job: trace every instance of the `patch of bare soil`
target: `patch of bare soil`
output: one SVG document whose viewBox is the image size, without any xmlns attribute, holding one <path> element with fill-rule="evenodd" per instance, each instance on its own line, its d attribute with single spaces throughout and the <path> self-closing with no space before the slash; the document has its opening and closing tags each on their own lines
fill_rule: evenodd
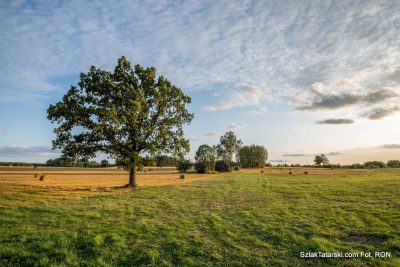
<svg viewBox="0 0 400 267">
<path fill-rule="evenodd" d="M 381 234 L 377 234 L 359 233 L 352 233 L 354 234 L 349 234 L 347 237 L 347 241 L 354 242 L 362 243 L 375 244 L 381 244 L 387 240 L 388 238 L 388 236 Z"/>
</svg>

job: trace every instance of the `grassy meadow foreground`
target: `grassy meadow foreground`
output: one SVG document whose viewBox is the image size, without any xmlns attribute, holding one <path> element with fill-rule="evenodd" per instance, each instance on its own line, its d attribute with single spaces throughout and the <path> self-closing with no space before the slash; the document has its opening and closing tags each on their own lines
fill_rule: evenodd
<svg viewBox="0 0 400 267">
<path fill-rule="evenodd" d="M 400 266 L 400 171 L 387 169 L 374 171 L 322 170 L 306 170 L 310 173 L 306 176 L 303 169 L 292 169 L 293 175 L 289 175 L 287 169 L 269 169 L 262 173 L 257 169 L 231 173 L 206 175 L 188 174 L 183 182 L 172 168 L 156 169 L 139 175 L 138 183 L 143 186 L 136 190 L 130 190 L 113 188 L 127 183 L 127 174 L 121 170 L 111 169 L 69 169 L 51 168 L 34 170 L 30 168 L 0 168 L 0 266 L 135 266 L 140 265 L 163 266 L 270 266 L 332 266 Z M 391 252 L 391 257 L 383 258 L 369 257 L 325 259 L 319 258 L 300 258 L 300 252 L 319 252 Z M 36 171 L 50 175 L 50 180 L 41 182 L 32 177 Z"/>
</svg>

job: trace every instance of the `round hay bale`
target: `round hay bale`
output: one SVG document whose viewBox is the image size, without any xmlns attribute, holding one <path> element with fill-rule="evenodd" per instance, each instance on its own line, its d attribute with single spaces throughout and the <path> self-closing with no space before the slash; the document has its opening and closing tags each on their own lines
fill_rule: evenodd
<svg viewBox="0 0 400 267">
<path fill-rule="evenodd" d="M 50 176 L 46 175 L 40 175 L 39 180 L 42 181 L 49 180 L 50 178 Z"/>
</svg>

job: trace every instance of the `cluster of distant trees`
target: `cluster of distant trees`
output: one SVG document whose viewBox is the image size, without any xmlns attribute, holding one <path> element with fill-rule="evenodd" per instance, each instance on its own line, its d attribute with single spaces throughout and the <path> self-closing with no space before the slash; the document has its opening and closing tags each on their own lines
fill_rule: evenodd
<svg viewBox="0 0 400 267">
<path fill-rule="evenodd" d="M 223 172 L 231 171 L 240 167 L 246 168 L 255 167 L 265 167 L 268 156 L 268 151 L 262 146 L 258 145 L 242 146 L 242 141 L 236 137 L 236 136 L 232 131 L 228 131 L 222 136 L 220 138 L 219 144 L 212 146 L 205 144 L 201 145 L 196 152 L 195 157 L 195 163 L 193 163 L 189 160 L 185 159 L 178 162 L 177 167 L 178 171 L 185 172 L 194 166 L 195 170 L 199 173 L 208 173 L 216 171 Z"/>
<path fill-rule="evenodd" d="M 364 164 L 357 163 L 349 165 L 345 165 L 341 166 L 340 164 L 330 164 L 328 159 L 326 155 L 322 154 L 318 155 L 316 155 L 314 161 L 316 166 L 327 168 L 338 168 L 359 169 L 367 169 L 384 168 L 388 167 L 389 168 L 400 168 L 400 160 L 390 160 L 385 163 L 386 162 L 378 161 L 369 161 L 362 163 Z"/>
<path fill-rule="evenodd" d="M 86 160 L 82 159 L 78 160 L 74 160 L 65 158 L 54 158 L 56 159 L 51 159 L 47 160 L 45 165 L 47 166 L 60 167 L 109 167 L 112 165 L 107 161 L 109 160 L 104 159 L 99 162 L 98 162 L 94 160 Z"/>
<path fill-rule="evenodd" d="M 42 165 L 46 165 L 44 164 L 29 163 L 25 162 L 0 162 L 0 166 L 27 166 Z"/>
<path fill-rule="evenodd" d="M 0 166 L 40 166 L 63 167 L 109 167 L 116 166 L 121 167 L 128 168 L 128 163 L 120 159 L 117 159 L 115 164 L 110 163 L 108 160 L 104 159 L 99 162 L 94 160 L 86 160 L 82 159 L 76 160 L 60 157 L 61 158 L 50 159 L 45 162 L 47 163 L 38 163 L 16 162 L 0 162 Z M 175 167 L 178 161 L 176 157 L 165 155 L 159 155 L 152 157 L 147 155 L 139 157 L 139 163 L 138 170 L 143 169 L 144 166 L 171 167 Z"/>
<path fill-rule="evenodd" d="M 220 143 L 215 146 L 211 146 L 204 144 L 199 147 L 195 155 L 195 161 L 194 163 L 187 159 L 180 160 L 176 157 L 165 155 L 158 155 L 153 157 L 146 155 L 139 158 L 138 170 L 142 171 L 144 166 L 171 167 L 176 167 L 179 171 L 184 172 L 194 167 L 198 173 L 207 173 L 216 171 L 221 172 L 226 172 L 240 168 L 261 168 L 272 165 L 266 162 L 268 158 L 268 151 L 262 146 L 258 145 L 242 146 L 241 140 L 237 138 L 233 132 L 228 132 L 220 138 Z M 279 164 L 275 167 L 306 167 L 310 168 L 315 167 L 337 169 L 367 169 L 390 168 L 400 168 L 400 160 L 390 160 L 386 162 L 380 161 L 369 161 L 362 163 L 356 163 L 349 165 L 331 164 L 325 154 L 315 155 L 315 165 L 287 164 Z M 117 159 L 115 164 L 108 163 L 110 162 L 104 159 L 99 162 L 92 160 L 78 160 L 74 161 L 63 158 L 48 159 L 45 163 L 9 162 L 0 162 L 0 166 L 30 166 L 73 167 L 108 167 L 117 166 L 129 169 L 128 162 Z"/>
<path fill-rule="evenodd" d="M 138 163 L 136 167 L 138 171 L 142 171 L 144 168 L 144 166 L 159 167 L 173 167 L 177 166 L 178 160 L 177 158 L 172 156 L 166 155 L 162 155 L 152 156 L 146 155 L 144 156 L 139 156 Z M 129 160 L 120 158 L 116 158 L 116 165 L 120 168 L 129 169 Z"/>
<path fill-rule="evenodd" d="M 386 162 L 387 163 L 380 161 L 370 161 L 366 162 L 363 164 L 353 164 L 345 167 L 356 169 L 365 169 L 384 168 L 400 168 L 400 160 L 390 160 Z"/>
</svg>

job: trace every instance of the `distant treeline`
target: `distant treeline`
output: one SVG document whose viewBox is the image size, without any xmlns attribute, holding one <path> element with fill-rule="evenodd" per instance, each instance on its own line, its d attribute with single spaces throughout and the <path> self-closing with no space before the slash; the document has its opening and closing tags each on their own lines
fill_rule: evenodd
<svg viewBox="0 0 400 267">
<path fill-rule="evenodd" d="M 245 157 L 247 162 L 251 162 L 251 164 L 244 166 L 243 161 L 233 162 L 232 166 L 251 167 L 292 167 L 315 168 L 342 169 L 368 169 L 391 168 L 400 168 L 400 160 L 390 160 L 386 162 L 378 161 L 369 161 L 362 164 L 356 163 L 349 165 L 332 164 L 318 165 L 313 165 L 305 164 L 307 165 L 295 164 L 282 164 L 272 165 L 268 163 L 263 164 L 264 158 L 258 161 L 253 159 L 250 161 Z M 106 159 L 99 162 L 93 160 L 91 161 L 76 161 L 74 162 L 59 158 L 54 159 L 50 159 L 44 163 L 11 162 L 0 162 L 0 166 L 43 167 L 47 166 L 58 167 L 111 167 L 116 166 L 123 167 L 123 163 L 118 161 L 114 164 L 109 163 Z M 160 156 L 152 157 L 146 156 L 139 159 L 139 169 L 144 166 L 161 167 L 175 167 L 181 165 L 182 161 L 180 161 L 176 158 L 171 156 L 162 155 Z M 216 170 L 222 171 L 225 169 L 229 169 L 229 166 L 222 161 L 216 160 L 215 165 L 217 166 Z M 182 162 L 189 165 L 189 168 L 194 165 L 190 161 L 186 160 Z"/>
<path fill-rule="evenodd" d="M 153 157 L 148 155 L 144 156 L 140 156 L 137 168 L 138 171 L 143 171 L 143 167 L 147 166 L 152 167 L 176 167 L 178 163 L 178 159 L 176 157 L 165 155 L 158 155 Z M 120 159 L 119 157 L 116 161 L 115 165 L 120 168 L 129 169 L 129 160 L 127 159 Z"/>
<path fill-rule="evenodd" d="M 368 169 L 389 168 L 400 168 L 400 160 L 390 160 L 386 162 L 387 163 L 380 161 L 368 161 L 362 164 L 358 163 L 356 163 L 348 165 L 332 164 L 318 165 L 314 165 L 288 164 L 279 164 L 275 166 L 279 167 L 304 167 L 313 168 L 317 167 L 318 168 L 330 168 L 335 169 L 339 168 L 346 169 Z"/>
<path fill-rule="evenodd" d="M 56 167 L 93 167 L 109 167 L 118 166 L 123 167 L 124 163 L 117 158 L 116 163 L 111 163 L 107 160 L 101 160 L 100 162 L 93 160 L 72 160 L 63 158 L 47 159 L 46 163 L 38 163 L 16 162 L 0 162 L 0 166 L 26 166 L 32 167 L 39 166 L 43 167 L 47 166 Z M 139 158 L 139 164 L 142 168 L 144 166 L 173 167 L 177 166 L 177 160 L 175 157 L 164 155 L 153 156 L 155 157 L 145 156 Z"/>
<path fill-rule="evenodd" d="M 29 167 L 36 166 L 46 166 L 46 164 L 44 163 L 39 164 L 35 163 L 19 162 L 0 162 L 0 166 L 25 166 Z"/>
<path fill-rule="evenodd" d="M 115 164 L 111 164 L 106 160 L 102 160 L 101 162 L 93 161 L 95 160 L 89 161 L 76 161 L 76 162 L 59 158 L 55 158 L 57 159 L 50 159 L 45 162 L 47 163 L 38 163 L 16 162 L 0 162 L 0 166 L 10 166 L 31 167 L 44 167 L 48 166 L 55 167 L 104 167 L 115 166 Z"/>
</svg>

